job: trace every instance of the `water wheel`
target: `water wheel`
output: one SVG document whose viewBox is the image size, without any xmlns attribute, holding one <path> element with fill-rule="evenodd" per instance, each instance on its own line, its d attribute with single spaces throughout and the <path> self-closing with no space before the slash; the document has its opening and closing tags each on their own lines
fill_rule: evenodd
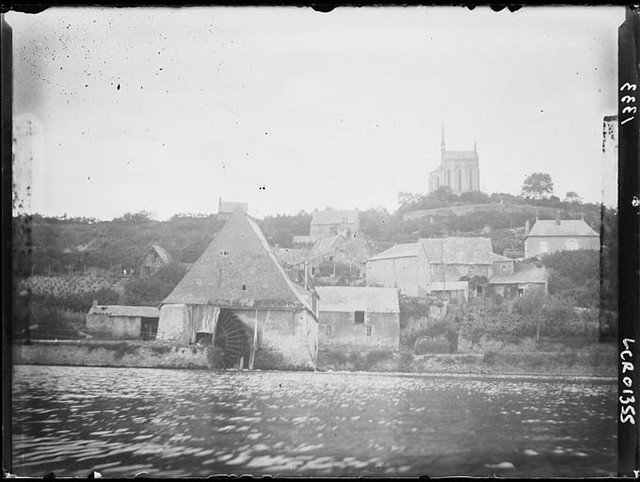
<svg viewBox="0 0 640 482">
<path fill-rule="evenodd" d="M 248 348 L 248 334 L 247 329 L 243 323 L 231 312 L 227 310 L 221 310 L 218 320 L 214 340 L 214 346 L 221 348 L 224 352 L 221 363 L 221 368 L 227 369 L 236 366 L 241 358 L 245 356 L 245 363 L 247 362 Z"/>
</svg>

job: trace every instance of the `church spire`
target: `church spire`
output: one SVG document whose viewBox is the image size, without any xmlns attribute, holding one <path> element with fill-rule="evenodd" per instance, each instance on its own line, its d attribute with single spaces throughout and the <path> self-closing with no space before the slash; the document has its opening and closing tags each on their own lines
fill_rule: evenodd
<svg viewBox="0 0 640 482">
<path fill-rule="evenodd" d="M 445 139 L 444 128 L 444 124 L 442 121 L 441 128 L 441 151 L 445 151 Z"/>
</svg>

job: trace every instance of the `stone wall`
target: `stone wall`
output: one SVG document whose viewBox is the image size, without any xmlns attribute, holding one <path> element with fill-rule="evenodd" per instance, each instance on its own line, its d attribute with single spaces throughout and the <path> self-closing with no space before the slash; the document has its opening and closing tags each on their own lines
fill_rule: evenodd
<svg viewBox="0 0 640 482">
<path fill-rule="evenodd" d="M 15 364 L 56 365 L 98 366 L 121 367 L 158 368 L 188 368 L 209 369 L 211 366 L 208 360 L 208 348 L 203 346 L 186 347 L 158 342 L 115 341 L 93 341 L 89 340 L 75 341 L 60 341 L 34 340 L 28 345 L 13 345 L 13 359 Z"/>
<path fill-rule="evenodd" d="M 344 348 L 358 350 L 373 350 L 380 349 L 395 350 L 399 349 L 400 330 L 398 313 L 378 313 L 366 312 L 364 324 L 356 324 L 354 312 L 320 312 L 320 329 L 319 339 L 320 349 L 331 349 Z M 368 327 L 370 327 L 370 334 L 368 334 Z"/>
</svg>

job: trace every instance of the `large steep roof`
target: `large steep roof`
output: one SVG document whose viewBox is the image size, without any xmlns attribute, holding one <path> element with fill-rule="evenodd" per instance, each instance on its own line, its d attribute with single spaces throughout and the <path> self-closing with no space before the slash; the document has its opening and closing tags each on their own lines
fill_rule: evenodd
<svg viewBox="0 0 640 482">
<path fill-rule="evenodd" d="M 239 209 L 233 215 L 199 258 L 162 304 L 182 303 L 187 304 L 211 304 L 221 306 L 243 308 L 276 308 L 286 309 L 305 308 L 312 312 L 306 299 L 304 290 L 296 286 L 287 276 L 258 226 Z"/>
</svg>

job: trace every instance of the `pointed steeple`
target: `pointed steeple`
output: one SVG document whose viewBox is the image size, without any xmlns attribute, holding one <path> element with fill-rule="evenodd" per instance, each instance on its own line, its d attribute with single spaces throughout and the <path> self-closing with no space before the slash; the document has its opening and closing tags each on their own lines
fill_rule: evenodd
<svg viewBox="0 0 640 482">
<path fill-rule="evenodd" d="M 445 152 L 445 139 L 444 128 L 444 124 L 442 121 L 441 130 L 441 151 Z"/>
<path fill-rule="evenodd" d="M 474 140 L 474 152 L 477 153 L 477 142 L 478 141 Z"/>
</svg>

